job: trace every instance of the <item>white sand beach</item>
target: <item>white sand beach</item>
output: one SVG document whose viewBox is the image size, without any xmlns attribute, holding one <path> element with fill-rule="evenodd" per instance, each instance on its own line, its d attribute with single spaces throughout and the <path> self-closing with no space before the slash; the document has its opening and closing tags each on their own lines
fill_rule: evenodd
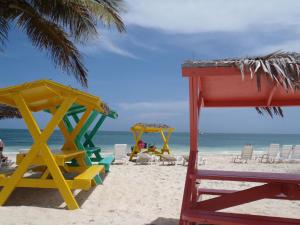
<svg viewBox="0 0 300 225">
<path fill-rule="evenodd" d="M 78 192 L 76 198 L 82 207 L 77 210 L 67 210 L 57 190 L 41 189 L 32 189 L 18 188 L 13 194 L 4 206 L 0 208 L 1 224 L 26 224 L 35 225 L 47 224 L 51 225 L 56 224 L 89 224 L 140 225 L 144 224 L 153 225 L 173 225 L 178 224 L 186 172 L 186 166 L 179 165 L 173 166 L 163 166 L 159 164 L 151 165 L 137 165 L 133 163 L 126 165 L 115 165 L 111 166 L 111 172 L 105 177 L 104 184 L 96 187 L 92 190 Z M 256 171 L 287 172 L 300 173 L 300 163 L 296 164 L 289 163 L 267 164 L 263 164 L 253 161 L 246 164 L 234 164 L 230 162 L 232 155 L 206 155 L 207 161 L 206 165 L 200 167 L 206 169 Z M 300 218 L 299 210 L 300 206 L 300 202 L 273 200 L 262 200 L 260 201 L 231 209 L 231 211 L 266 215 L 283 216 L 294 218 Z M 211 181 L 202 184 L 207 187 L 218 187 L 224 189 L 244 189 L 253 185 L 248 183 L 228 182 L 223 182 Z"/>
</svg>

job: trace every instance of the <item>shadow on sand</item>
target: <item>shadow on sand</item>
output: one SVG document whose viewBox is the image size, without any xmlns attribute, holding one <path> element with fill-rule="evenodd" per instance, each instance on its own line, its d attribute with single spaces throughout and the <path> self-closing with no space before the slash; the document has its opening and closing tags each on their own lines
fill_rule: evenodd
<svg viewBox="0 0 300 225">
<path fill-rule="evenodd" d="M 15 188 L 14 192 L 10 196 L 4 206 L 32 206 L 45 208 L 66 209 L 68 209 L 61 195 L 60 194 L 58 189 L 36 188 Z M 72 190 L 73 195 L 80 208 L 95 189 L 98 186 L 92 186 L 88 191 L 80 190 Z M 106 178 L 109 173 L 106 173 L 101 176 L 104 183 Z M 104 184 L 100 184 L 100 187 Z"/>
<path fill-rule="evenodd" d="M 152 223 L 144 224 L 147 225 L 178 225 L 179 223 L 179 219 L 170 218 L 158 217 L 158 218 L 151 222 Z"/>
<path fill-rule="evenodd" d="M 66 205 L 58 190 L 59 189 L 50 189 L 30 188 L 16 188 L 7 201 L 5 206 L 32 206 L 46 208 L 67 209 Z M 78 193 L 74 196 L 80 208 L 91 194 L 96 187 L 95 186 L 86 191 L 82 191 L 76 192 L 72 190 L 73 194 Z"/>
</svg>

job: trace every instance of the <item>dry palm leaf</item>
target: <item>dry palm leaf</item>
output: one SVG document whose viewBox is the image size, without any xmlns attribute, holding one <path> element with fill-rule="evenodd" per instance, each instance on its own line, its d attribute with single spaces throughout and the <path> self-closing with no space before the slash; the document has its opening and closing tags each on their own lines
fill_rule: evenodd
<svg viewBox="0 0 300 225">
<path fill-rule="evenodd" d="M 21 114 L 20 113 L 16 108 L 2 104 L 0 104 L 0 120 L 3 119 L 21 118 L 22 118 Z"/>
<path fill-rule="evenodd" d="M 226 59 L 209 61 L 189 61 L 186 63 L 193 65 L 203 67 L 220 67 L 233 66 L 239 69 L 243 80 L 246 74 L 250 74 L 251 79 L 256 79 L 257 87 L 258 91 L 262 90 L 261 89 L 261 77 L 264 76 L 268 79 L 274 82 L 278 85 L 283 87 L 287 91 L 295 91 L 299 90 L 300 86 L 299 78 L 300 76 L 300 54 L 295 52 L 277 51 L 267 55 L 255 57 L 237 58 Z M 283 116 L 282 108 L 278 107 L 256 107 L 257 112 L 261 114 L 266 113 L 272 117 L 275 115 Z"/>
</svg>

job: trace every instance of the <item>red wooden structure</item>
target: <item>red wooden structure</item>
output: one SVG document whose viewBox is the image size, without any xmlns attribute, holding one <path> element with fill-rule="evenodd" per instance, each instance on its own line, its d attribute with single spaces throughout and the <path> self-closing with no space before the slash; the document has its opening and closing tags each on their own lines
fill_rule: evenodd
<svg viewBox="0 0 300 225">
<path fill-rule="evenodd" d="M 194 224 L 247 224 L 252 225 L 261 224 L 266 225 L 287 224 L 291 225 L 300 224 L 300 220 L 296 219 L 244 214 L 220 212 L 219 211 L 227 208 L 240 205 L 258 200 L 265 199 L 300 200 L 300 174 L 274 173 L 246 172 L 203 170 L 197 168 L 198 146 L 198 125 L 201 107 L 255 107 L 288 106 L 300 106 L 300 92 L 287 91 L 281 86 L 272 81 L 265 76 L 261 76 L 261 91 L 257 90 L 256 75 L 251 80 L 251 75 L 246 73 L 243 79 L 242 79 L 240 70 L 233 66 L 197 63 L 193 62 L 189 62 L 182 65 L 182 74 L 189 79 L 190 117 L 190 155 L 184 192 L 180 222 L 181 225 Z M 263 184 L 240 191 L 213 189 L 197 188 L 196 181 L 201 183 L 201 180 L 219 180 L 226 181 L 259 182 Z M 206 200 L 201 200 L 201 196 L 206 194 L 213 195 L 217 197 Z"/>
</svg>

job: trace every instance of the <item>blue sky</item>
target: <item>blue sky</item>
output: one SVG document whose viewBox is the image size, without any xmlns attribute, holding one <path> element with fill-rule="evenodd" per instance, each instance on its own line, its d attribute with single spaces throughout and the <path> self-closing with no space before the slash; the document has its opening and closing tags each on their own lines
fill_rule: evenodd
<svg viewBox="0 0 300 225">
<path fill-rule="evenodd" d="M 181 64 L 188 59 L 212 59 L 262 54 L 281 49 L 289 51 L 300 51 L 300 15 L 299 11 L 300 1 L 293 0 L 279 1 L 238 1 L 228 0 L 224 1 L 176 0 L 153 1 L 139 0 L 126 0 L 125 4 L 126 10 L 122 15 L 128 31 L 122 35 L 112 30 L 99 29 L 101 36 L 96 40 L 90 41 L 79 47 L 84 57 L 84 61 L 89 71 L 89 88 L 84 90 L 99 96 L 119 113 L 118 120 L 107 120 L 103 129 L 108 130 L 128 130 L 133 123 L 140 122 L 163 122 L 175 127 L 179 131 L 188 131 L 188 81 L 181 76 Z M 45 52 L 40 52 L 32 47 L 26 36 L 18 30 L 12 30 L 4 52 L 0 53 L 1 87 L 39 79 L 49 79 L 82 89 L 75 79 L 62 72 L 53 65 Z M 200 124 L 201 129 L 208 132 L 220 132 L 299 133 L 300 129 L 297 120 L 300 109 L 294 108 L 285 109 L 285 119 L 272 119 L 260 116 L 252 109 L 207 109 L 202 112 Z M 0 121 L 0 128 L 25 128 L 24 123 L 19 120 Z M 44 124 L 48 117 L 42 114 L 37 116 L 39 123 Z"/>
</svg>

